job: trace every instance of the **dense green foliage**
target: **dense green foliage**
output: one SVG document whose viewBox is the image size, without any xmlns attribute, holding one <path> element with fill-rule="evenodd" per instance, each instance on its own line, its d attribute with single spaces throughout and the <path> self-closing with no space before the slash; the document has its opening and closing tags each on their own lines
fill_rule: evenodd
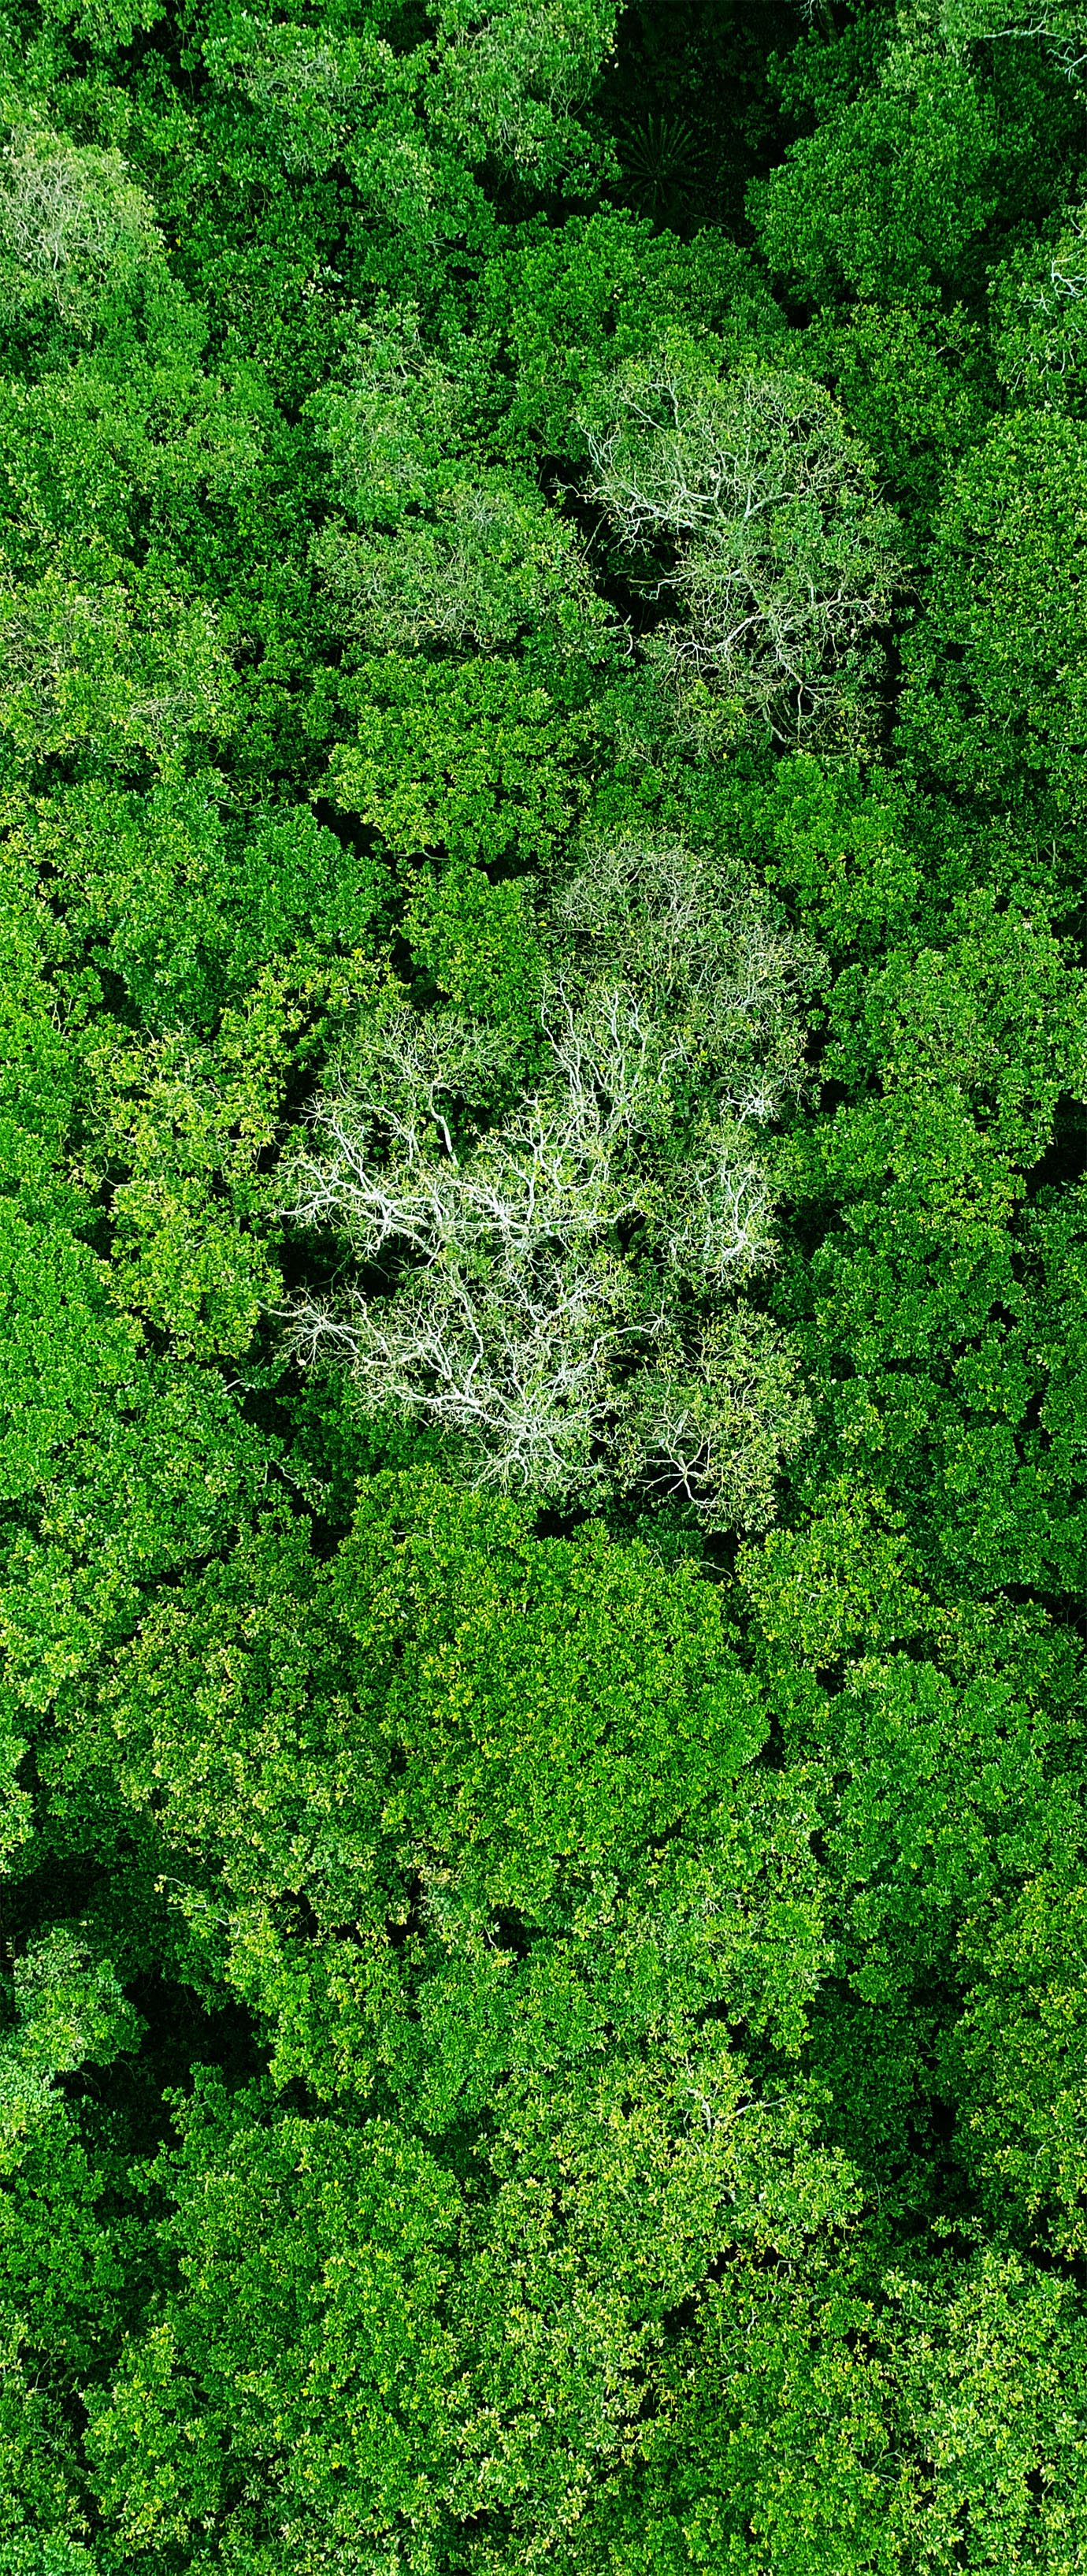
<svg viewBox="0 0 1087 2576">
<path fill-rule="evenodd" d="M 0 12 L 0 2576 L 1082 2576 L 1087 2569 L 1087 26 L 1081 0 L 17 0 Z"/>
</svg>

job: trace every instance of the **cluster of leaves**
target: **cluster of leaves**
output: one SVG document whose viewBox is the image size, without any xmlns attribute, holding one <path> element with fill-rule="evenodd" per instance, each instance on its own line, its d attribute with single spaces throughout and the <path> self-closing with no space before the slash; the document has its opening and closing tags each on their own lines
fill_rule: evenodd
<svg viewBox="0 0 1087 2576">
<path fill-rule="evenodd" d="M 16 1 L 0 18 L 0 1778 L 0 2576 L 942 2576 L 1077 2576 L 1087 2553 L 1087 1794 L 1083 1605 L 1087 1507 L 1087 1028 L 1081 850 L 1087 798 L 1087 381 L 1083 9 L 1045 0 L 669 0 L 619 16 L 606 0 Z"/>
</svg>

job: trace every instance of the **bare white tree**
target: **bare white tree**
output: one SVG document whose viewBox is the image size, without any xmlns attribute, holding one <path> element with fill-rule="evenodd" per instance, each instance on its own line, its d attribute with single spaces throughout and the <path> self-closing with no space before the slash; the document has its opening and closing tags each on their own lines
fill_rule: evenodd
<svg viewBox="0 0 1087 2576">
<path fill-rule="evenodd" d="M 842 712 L 870 655 L 872 631 L 885 617 L 900 572 L 897 521 L 877 496 L 871 465 L 829 395 L 811 380 L 780 371 L 748 367 L 722 379 L 695 350 L 679 349 L 620 371 L 583 426 L 591 461 L 586 490 L 605 510 L 623 544 L 647 558 L 640 585 L 649 596 L 673 598 L 679 614 L 656 632 L 655 647 L 676 674 L 708 678 L 742 709 L 788 739 Z"/>
<path fill-rule="evenodd" d="M 751 1523 L 767 1516 L 778 1461 L 801 1437 L 806 1413 L 782 1339 L 746 1309 L 708 1330 L 698 1303 L 773 1260 L 774 1183 L 765 1129 L 802 1067 L 795 1004 L 806 962 L 727 872 L 682 850 L 619 845 L 598 851 L 556 902 L 563 932 L 543 1002 L 546 1066 L 535 1085 L 517 1090 L 503 1040 L 448 1013 L 427 1019 L 395 1001 L 370 1020 L 324 1090 L 284 1170 L 283 1208 L 297 1224 L 336 1231 L 375 1276 L 372 1294 L 357 1278 L 344 1299 L 303 1302 L 292 1315 L 291 1340 L 299 1359 L 345 1362 L 369 1413 L 392 1407 L 458 1435 L 477 1482 L 561 1497 L 649 1475 L 716 1514 Z"/>
<path fill-rule="evenodd" d="M 583 989 L 611 981 L 647 1009 L 669 1062 L 696 1070 L 703 1095 L 712 1088 L 741 1118 L 770 1118 L 802 1076 L 803 1036 L 797 1010 L 812 964 L 793 939 L 774 927 L 736 867 L 672 842 L 649 844 L 628 837 L 593 847 L 588 865 L 554 891 L 554 915 L 567 949 L 564 977 L 568 984 L 580 969 Z"/>
<path fill-rule="evenodd" d="M 17 130 L 0 157 L 0 241 L 24 290 L 45 295 L 67 314 L 78 313 L 86 299 L 112 274 L 127 274 L 162 251 L 150 201 L 132 179 L 120 153 L 76 145 L 46 129 L 35 126 Z"/>
<path fill-rule="evenodd" d="M 591 1453 L 613 1406 L 612 1375 L 622 1344 L 623 1278 L 583 1252 L 579 1259 L 546 1257 L 505 1267 L 463 1263 L 411 1273 L 395 1296 L 370 1300 L 353 1291 L 346 1311 L 333 1316 L 314 1306 L 298 1311 L 294 1342 L 300 1358 L 339 1357 L 347 1362 L 368 1411 L 394 1408 L 460 1435 L 472 1459 L 475 1483 L 561 1496 L 595 1486 L 603 1469 Z"/>
</svg>

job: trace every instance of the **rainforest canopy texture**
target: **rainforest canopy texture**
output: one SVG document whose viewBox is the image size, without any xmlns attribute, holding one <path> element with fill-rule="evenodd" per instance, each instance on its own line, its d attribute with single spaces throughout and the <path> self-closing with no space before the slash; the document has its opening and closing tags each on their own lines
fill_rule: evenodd
<svg viewBox="0 0 1087 2576">
<path fill-rule="evenodd" d="M 1075 0 L 354 0 L 10 0 L 0 22 L 0 2576 L 1085 2576 L 1087 2560 L 1087 12 Z"/>
</svg>

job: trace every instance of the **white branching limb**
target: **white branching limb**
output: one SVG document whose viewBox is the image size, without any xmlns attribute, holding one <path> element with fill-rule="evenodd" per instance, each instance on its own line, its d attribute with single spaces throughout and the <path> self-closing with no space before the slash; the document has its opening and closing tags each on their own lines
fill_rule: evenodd
<svg viewBox="0 0 1087 2576">
<path fill-rule="evenodd" d="M 0 158 L 0 242 L 33 286 L 46 292 L 65 310 L 75 306 L 84 287 L 99 284 L 112 269 L 129 268 L 161 251 L 161 241 L 148 199 L 131 178 L 119 152 L 79 146 L 40 127 L 19 130 Z"/>
<path fill-rule="evenodd" d="M 1017 390 L 1027 384 L 1044 399 L 1052 399 L 1061 381 L 1082 366 L 1087 332 L 1087 228 L 1083 207 L 1070 209 L 1070 219 L 1060 239 L 1046 250 L 1036 244 L 1032 255 L 1021 263 L 1013 294 L 1004 291 L 1005 320 L 998 363 L 1007 383 Z"/>
<path fill-rule="evenodd" d="M 426 1025 L 407 1012 L 388 1028 L 388 1059 L 370 1084 L 356 1076 L 349 1088 L 320 1096 L 313 1119 L 333 1150 L 320 1155 L 301 1154 L 293 1168 L 292 1214 L 305 1224 L 340 1226 L 364 1259 L 373 1260 L 393 1241 L 422 1256 L 428 1265 L 487 1253 L 504 1268 L 528 1262 L 548 1244 L 568 1247 L 597 1236 L 639 1205 L 637 1183 L 620 1169 L 613 1150 L 615 1135 L 632 1114 L 645 1049 L 640 1031 L 632 1032 L 625 1050 L 618 1039 L 609 1065 L 614 1095 L 608 1099 L 600 1085 L 602 1046 L 594 1050 L 571 1021 L 555 1054 L 555 1079 L 546 1093 L 522 1094 L 505 1124 L 477 1139 L 462 1162 L 455 1149 L 447 1114 L 461 1085 L 484 1064 L 469 1064 L 469 1032 L 445 1023 L 446 1061 L 437 1065 L 442 1023 L 431 1024 L 431 1064 L 422 1063 L 412 1037 Z M 397 1069 L 404 1084 L 399 1102 L 394 1088 Z"/>
<path fill-rule="evenodd" d="M 562 1497 L 645 1470 L 707 1511 L 754 1523 L 766 1515 L 776 1462 L 803 1413 L 786 1353 L 755 1319 L 709 1336 L 690 1320 L 700 1297 L 734 1287 L 772 1259 L 775 1190 L 764 1129 L 800 1075 L 795 1003 L 809 964 L 730 874 L 676 847 L 646 851 L 626 844 L 597 852 L 558 902 L 566 937 L 543 998 L 546 1068 L 535 1085 L 511 1096 L 509 1052 L 496 1035 L 446 1014 L 426 1020 L 402 1005 L 374 1017 L 313 1108 L 309 1134 L 284 1169 L 283 1209 L 297 1222 L 345 1235 L 356 1257 L 380 1273 L 371 1297 L 355 1285 L 344 1302 L 305 1302 L 293 1315 L 292 1342 L 301 1360 L 337 1359 L 349 1366 L 367 1411 L 393 1408 L 458 1435 L 478 1481 Z"/>
<path fill-rule="evenodd" d="M 634 1190 L 618 1191 L 605 1154 L 597 1153 L 569 1116 L 560 1126 L 549 1119 L 541 1101 L 527 1103 L 518 1127 L 481 1145 L 463 1168 L 452 1156 L 370 1167 L 336 1103 L 322 1103 L 319 1118 L 336 1151 L 328 1161 L 305 1157 L 298 1165 L 299 1187 L 291 1212 L 307 1225 L 334 1225 L 348 1233 L 361 1258 L 372 1262 L 394 1241 L 431 1264 L 487 1250 L 505 1266 L 531 1258 L 536 1247 L 549 1241 L 566 1247 L 599 1232 L 637 1202 Z"/>
<path fill-rule="evenodd" d="M 804 709 L 809 720 L 841 695 L 841 672 L 853 663 L 870 630 L 886 612 L 890 588 L 890 559 L 874 553 L 862 528 L 856 545 L 840 520 L 830 545 L 810 509 L 781 507 L 770 529 L 725 523 L 686 553 L 674 587 L 688 618 L 668 629 L 666 649 L 674 668 L 708 676 L 771 722 L 782 697 Z"/>
<path fill-rule="evenodd" d="M 302 1358 L 334 1357 L 345 1360 L 374 1411 L 391 1406 L 462 1436 L 474 1457 L 478 1483 L 561 1495 L 595 1481 L 592 1450 L 603 1434 L 614 1400 L 610 1375 L 622 1344 L 623 1281 L 603 1260 L 543 1261 L 490 1274 L 446 1267 L 414 1275 L 394 1296 L 367 1300 L 356 1292 L 345 1314 L 307 1305 L 295 1319 L 295 1345 Z"/>
<path fill-rule="evenodd" d="M 871 466 L 828 393 L 806 379 L 782 372 L 746 369 L 724 380 L 710 375 L 696 352 L 684 351 L 620 371 L 612 383 L 609 406 L 583 422 L 591 461 L 588 492 L 605 510 L 623 543 L 656 558 L 662 569 L 640 575 L 647 596 L 674 598 L 681 615 L 658 632 L 657 648 L 675 670 L 710 678 L 741 706 L 769 721 L 776 732 L 796 733 L 839 704 L 851 684 L 860 651 L 885 615 L 900 571 L 897 521 L 877 497 Z"/>
<path fill-rule="evenodd" d="M 1087 9 L 1081 0 L 944 0 L 941 16 L 942 31 L 950 45 L 959 46 L 977 42 L 1002 42 L 1031 40 L 1049 45 L 1066 76 L 1079 77 L 1087 67 Z"/>
<path fill-rule="evenodd" d="M 685 1060 L 703 1092 L 715 1090 L 737 1116 L 762 1120 L 775 1115 L 784 1097 L 798 1088 L 803 1065 L 803 1036 L 796 1009 L 810 981 L 813 959 L 794 939 L 771 925 L 734 866 L 672 843 L 650 846 L 629 839 L 591 847 L 587 866 L 558 890 L 554 911 L 570 950 L 558 979 L 564 991 L 607 976 L 640 1001 L 657 1033 L 655 1045 L 663 1082 L 667 1064 Z"/>
<path fill-rule="evenodd" d="M 775 1249 L 773 1227 L 775 1196 L 764 1161 L 752 1147 L 739 1121 L 723 1122 L 696 1158 L 677 1170 L 678 1187 L 663 1232 L 669 1262 L 693 1287 L 726 1285 L 772 1263 Z"/>
<path fill-rule="evenodd" d="M 626 1441 L 627 1477 L 684 1497 L 714 1523 L 758 1527 L 771 1518 L 774 1484 L 783 1461 L 795 1455 L 811 1428 L 811 1411 L 797 1381 L 795 1362 L 787 1343 L 767 1319 L 740 1305 L 708 1328 L 687 1352 L 676 1335 L 670 1347 L 663 1336 L 660 1356 L 631 1383 Z"/>
<path fill-rule="evenodd" d="M 585 422 L 593 474 L 591 493 L 607 510 L 624 542 L 633 546 L 664 531 L 678 538 L 713 532 L 724 522 L 749 523 L 770 518 L 776 509 L 806 495 L 816 504 L 833 505 L 840 492 L 850 444 L 832 398 L 810 380 L 779 372 L 746 370 L 727 380 L 706 373 L 685 354 L 624 369 L 612 383 L 610 414 Z"/>
</svg>

